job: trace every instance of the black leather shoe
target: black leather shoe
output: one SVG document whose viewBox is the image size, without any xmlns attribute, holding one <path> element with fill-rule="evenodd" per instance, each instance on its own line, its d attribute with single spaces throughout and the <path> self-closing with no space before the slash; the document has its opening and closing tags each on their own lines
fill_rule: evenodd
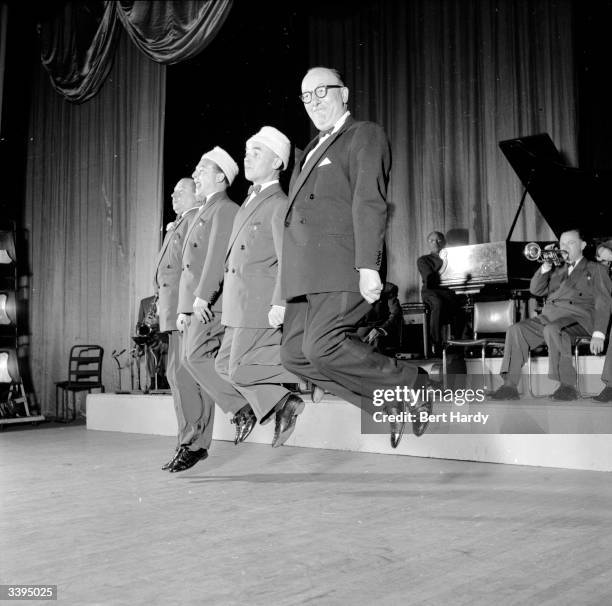
<svg viewBox="0 0 612 606">
<path fill-rule="evenodd" d="M 396 417 L 394 421 L 390 421 L 390 443 L 392 448 L 396 449 L 400 442 L 404 433 L 406 423 L 405 419 L 406 411 L 406 406 L 404 402 L 399 402 L 401 403 L 391 405 L 386 408 L 386 413 Z"/>
<path fill-rule="evenodd" d="M 520 400 L 520 395 L 516 387 L 509 385 L 503 385 L 495 391 L 490 394 L 489 397 L 494 400 Z"/>
<path fill-rule="evenodd" d="M 429 425 L 429 415 L 432 413 L 433 405 L 431 401 L 425 401 L 411 408 L 410 412 L 414 415 L 414 419 L 412 422 L 412 429 L 413 433 L 417 438 L 423 435 Z M 427 415 L 422 417 L 420 413 L 427 413 Z"/>
<path fill-rule="evenodd" d="M 282 408 L 277 411 L 276 417 L 274 437 L 272 443 L 272 447 L 278 447 L 282 446 L 293 432 L 295 427 L 298 415 L 304 410 L 305 405 L 303 401 L 299 396 L 292 394 L 287 399 Z"/>
<path fill-rule="evenodd" d="M 429 375 L 423 368 L 419 367 L 417 377 L 413 389 L 418 392 L 418 399 L 415 404 L 410 406 L 410 412 L 413 416 L 412 427 L 413 434 L 417 437 L 423 436 L 429 424 L 429 416 L 432 412 L 433 406 L 432 402 L 427 400 L 427 388 L 437 389 L 441 389 L 442 385 L 439 383 L 430 379 Z M 422 418 L 420 413 L 427 413 L 426 417 Z"/>
<path fill-rule="evenodd" d="M 181 446 L 176 449 L 172 458 L 164 464 L 161 468 L 163 470 L 169 470 L 173 465 L 179 456 L 183 448 L 186 448 L 183 446 Z"/>
<path fill-rule="evenodd" d="M 239 411 L 235 415 L 231 422 L 236 425 L 236 430 L 234 442 L 235 445 L 245 441 L 252 431 L 256 423 L 256 418 L 250 405 L 246 405 Z"/>
<path fill-rule="evenodd" d="M 556 401 L 567 401 L 578 400 L 579 396 L 575 388 L 569 385 L 561 384 L 559 388 L 551 395 L 551 398 Z"/>
<path fill-rule="evenodd" d="M 596 402 L 604 403 L 608 403 L 612 402 L 612 386 L 606 386 L 598 395 L 593 397 L 592 400 Z"/>
<path fill-rule="evenodd" d="M 208 457 L 208 453 L 206 449 L 200 449 L 195 451 L 191 451 L 187 448 L 185 448 L 178 457 L 170 469 L 171 473 L 184 471 L 194 466 L 198 461 L 206 459 Z"/>
<path fill-rule="evenodd" d="M 315 384 L 313 384 L 311 395 L 311 401 L 314 403 L 319 403 L 323 398 L 325 393 L 324 389 L 319 386 Z"/>
</svg>

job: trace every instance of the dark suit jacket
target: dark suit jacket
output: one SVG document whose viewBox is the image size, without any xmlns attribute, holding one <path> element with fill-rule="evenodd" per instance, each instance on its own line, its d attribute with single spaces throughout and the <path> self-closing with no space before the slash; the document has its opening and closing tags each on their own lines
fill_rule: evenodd
<svg viewBox="0 0 612 606">
<path fill-rule="evenodd" d="M 283 223 L 287 208 L 287 198 L 278 183 L 266 188 L 251 200 L 247 206 L 242 206 L 235 217 L 225 260 L 225 277 L 223 287 L 222 323 L 227 326 L 270 329 L 268 315 L 271 305 L 284 305 L 280 292 L 279 273 L 278 269 L 282 246 Z"/>
<path fill-rule="evenodd" d="M 417 258 L 417 267 L 422 279 L 422 287 L 428 289 L 435 289 L 440 288 L 440 274 L 438 273 L 443 264 L 442 260 L 439 256 L 432 253 Z"/>
<path fill-rule="evenodd" d="M 179 284 L 182 271 L 182 253 L 184 238 L 190 224 L 198 209 L 189 209 L 182 217 L 177 218 L 171 228 L 167 232 L 156 260 L 154 280 L 155 293 L 158 294 L 158 301 L 160 332 L 176 330 L 177 311 Z"/>
<path fill-rule="evenodd" d="M 387 214 L 386 194 L 391 162 L 390 146 L 383 129 L 375 123 L 354 121 L 350 115 L 340 130 L 319 146 L 300 171 L 300 162 L 296 163 L 289 190 L 289 207 L 285 219 L 281 276 L 281 291 L 283 298 L 287 299 L 310 293 L 348 291 L 359 292 L 359 273 L 355 268 L 368 268 L 380 270 L 382 264 Z M 317 144 L 316 138 L 306 147 L 303 158 Z"/>
<path fill-rule="evenodd" d="M 209 302 L 211 309 L 221 312 L 221 295 L 224 271 L 224 260 L 234 219 L 239 207 L 223 192 L 216 193 L 197 211 L 186 234 L 183 246 L 182 271 L 179 287 L 178 313 L 193 313 L 193 303 L 196 296 Z"/>
<path fill-rule="evenodd" d="M 610 294 L 612 284 L 606 270 L 601 264 L 590 261 L 583 258 L 576 266 L 569 277 L 566 265 L 556 268 L 544 274 L 538 269 L 531 280 L 530 289 L 531 293 L 536 296 L 548 296 L 542 311 L 542 316 L 552 322 L 561 318 L 573 318 L 591 335 L 595 330 L 606 334 L 612 310 L 612 298 Z"/>
</svg>

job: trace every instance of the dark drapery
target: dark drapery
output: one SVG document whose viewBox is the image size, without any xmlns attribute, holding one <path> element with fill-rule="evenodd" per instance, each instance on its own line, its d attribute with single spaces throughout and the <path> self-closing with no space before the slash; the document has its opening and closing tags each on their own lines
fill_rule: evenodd
<svg viewBox="0 0 612 606">
<path fill-rule="evenodd" d="M 45 414 L 54 411 L 54 382 L 66 379 L 69 348 L 76 343 L 96 343 L 105 347 L 104 382 L 108 391 L 116 386 L 117 376 L 111 354 L 113 350 L 130 349 L 140 300 L 153 292 L 153 268 L 160 241 L 160 224 L 162 201 L 162 162 L 166 67 L 151 61 L 136 49 L 125 33 L 120 32 L 116 60 L 101 92 L 87 103 L 73 104 L 56 94 L 39 65 L 33 89 L 29 138 L 25 203 L 25 226 L 29 234 L 31 273 L 30 325 L 32 337 L 30 354 L 35 390 Z"/>
<path fill-rule="evenodd" d="M 117 2 L 113 1 L 86 0 L 67 2 L 54 18 L 40 25 L 42 62 L 56 91 L 70 101 L 81 103 L 95 96 L 104 82 L 112 66 L 119 23 L 123 24 L 130 38 L 142 52 L 155 61 L 162 63 L 175 63 L 194 56 L 203 50 L 216 35 L 231 8 L 232 0 L 158 0 L 154 2 L 143 0 Z"/>
<path fill-rule="evenodd" d="M 181 0 L 158 2 L 123 0 L 117 3 L 118 16 L 132 40 L 140 50 L 153 60 L 167 64 L 173 64 L 190 58 L 202 51 L 215 36 L 225 20 L 230 9 L 232 0 L 221 0 L 202 2 L 185 2 Z"/>
<path fill-rule="evenodd" d="M 576 162 L 576 112 L 574 92 L 572 9 L 570 0 L 374 0 L 344 5 L 335 13 L 312 17 L 310 25 L 310 65 L 331 65 L 344 73 L 351 95 L 349 106 L 356 118 L 376 121 L 384 126 L 391 140 L 393 159 L 389 195 L 392 211 L 388 227 L 389 279 L 399 285 L 401 300 L 418 300 L 420 279 L 416 267 L 416 257 L 425 252 L 427 234 L 434 229 L 450 233 L 449 243 L 472 243 L 505 240 L 522 193 L 520 182 L 498 147 L 498 141 L 547 131 L 571 164 Z M 555 237 L 529 198 L 513 236 L 513 240 Z"/>
<path fill-rule="evenodd" d="M 87 0 L 67 2 L 53 19 L 40 25 L 41 51 L 41 60 L 50 77 L 51 83 L 57 92 L 71 102 L 84 102 L 96 95 L 106 79 L 111 68 L 115 51 L 117 30 L 116 3 Z"/>
</svg>

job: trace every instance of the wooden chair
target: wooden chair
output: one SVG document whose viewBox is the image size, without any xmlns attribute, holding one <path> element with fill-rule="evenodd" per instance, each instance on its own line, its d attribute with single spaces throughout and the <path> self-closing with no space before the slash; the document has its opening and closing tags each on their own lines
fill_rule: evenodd
<svg viewBox="0 0 612 606">
<path fill-rule="evenodd" d="M 106 391 L 102 383 L 103 347 L 96 345 L 76 345 L 71 348 L 69 360 L 68 379 L 64 381 L 56 382 L 56 417 L 68 421 L 75 421 L 77 412 L 76 407 L 76 394 L 85 391 L 89 393 L 94 389 L 100 389 L 101 393 Z M 67 418 L 71 401 L 72 403 L 72 419 Z M 60 399 L 61 390 L 61 401 L 62 415 L 59 417 Z"/>
</svg>

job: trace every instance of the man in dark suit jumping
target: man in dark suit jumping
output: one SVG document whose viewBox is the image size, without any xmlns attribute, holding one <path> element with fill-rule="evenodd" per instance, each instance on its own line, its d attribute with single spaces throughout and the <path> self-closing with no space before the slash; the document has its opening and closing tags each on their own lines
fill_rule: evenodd
<svg viewBox="0 0 612 606">
<path fill-rule="evenodd" d="M 347 109 L 349 91 L 336 70 L 316 66 L 303 77 L 300 98 L 311 120 L 320 133 L 307 147 L 301 160 L 297 158 L 289 189 L 289 204 L 284 225 L 281 283 L 282 297 L 287 300 L 281 355 L 282 364 L 292 372 L 308 379 L 328 391 L 361 407 L 371 403 L 374 389 L 386 389 L 398 386 L 422 387 L 423 380 L 416 367 L 380 354 L 356 337 L 356 327 L 382 292 L 381 267 L 387 216 L 386 192 L 391 164 L 390 146 L 383 129 L 375 123 L 355 121 Z M 391 445 L 396 447 L 402 436 L 404 423 L 391 422 Z M 418 436 L 424 431 L 426 424 L 414 423 L 413 430 Z M 389 412 L 402 411 L 402 402 L 387 407 Z"/>
</svg>

